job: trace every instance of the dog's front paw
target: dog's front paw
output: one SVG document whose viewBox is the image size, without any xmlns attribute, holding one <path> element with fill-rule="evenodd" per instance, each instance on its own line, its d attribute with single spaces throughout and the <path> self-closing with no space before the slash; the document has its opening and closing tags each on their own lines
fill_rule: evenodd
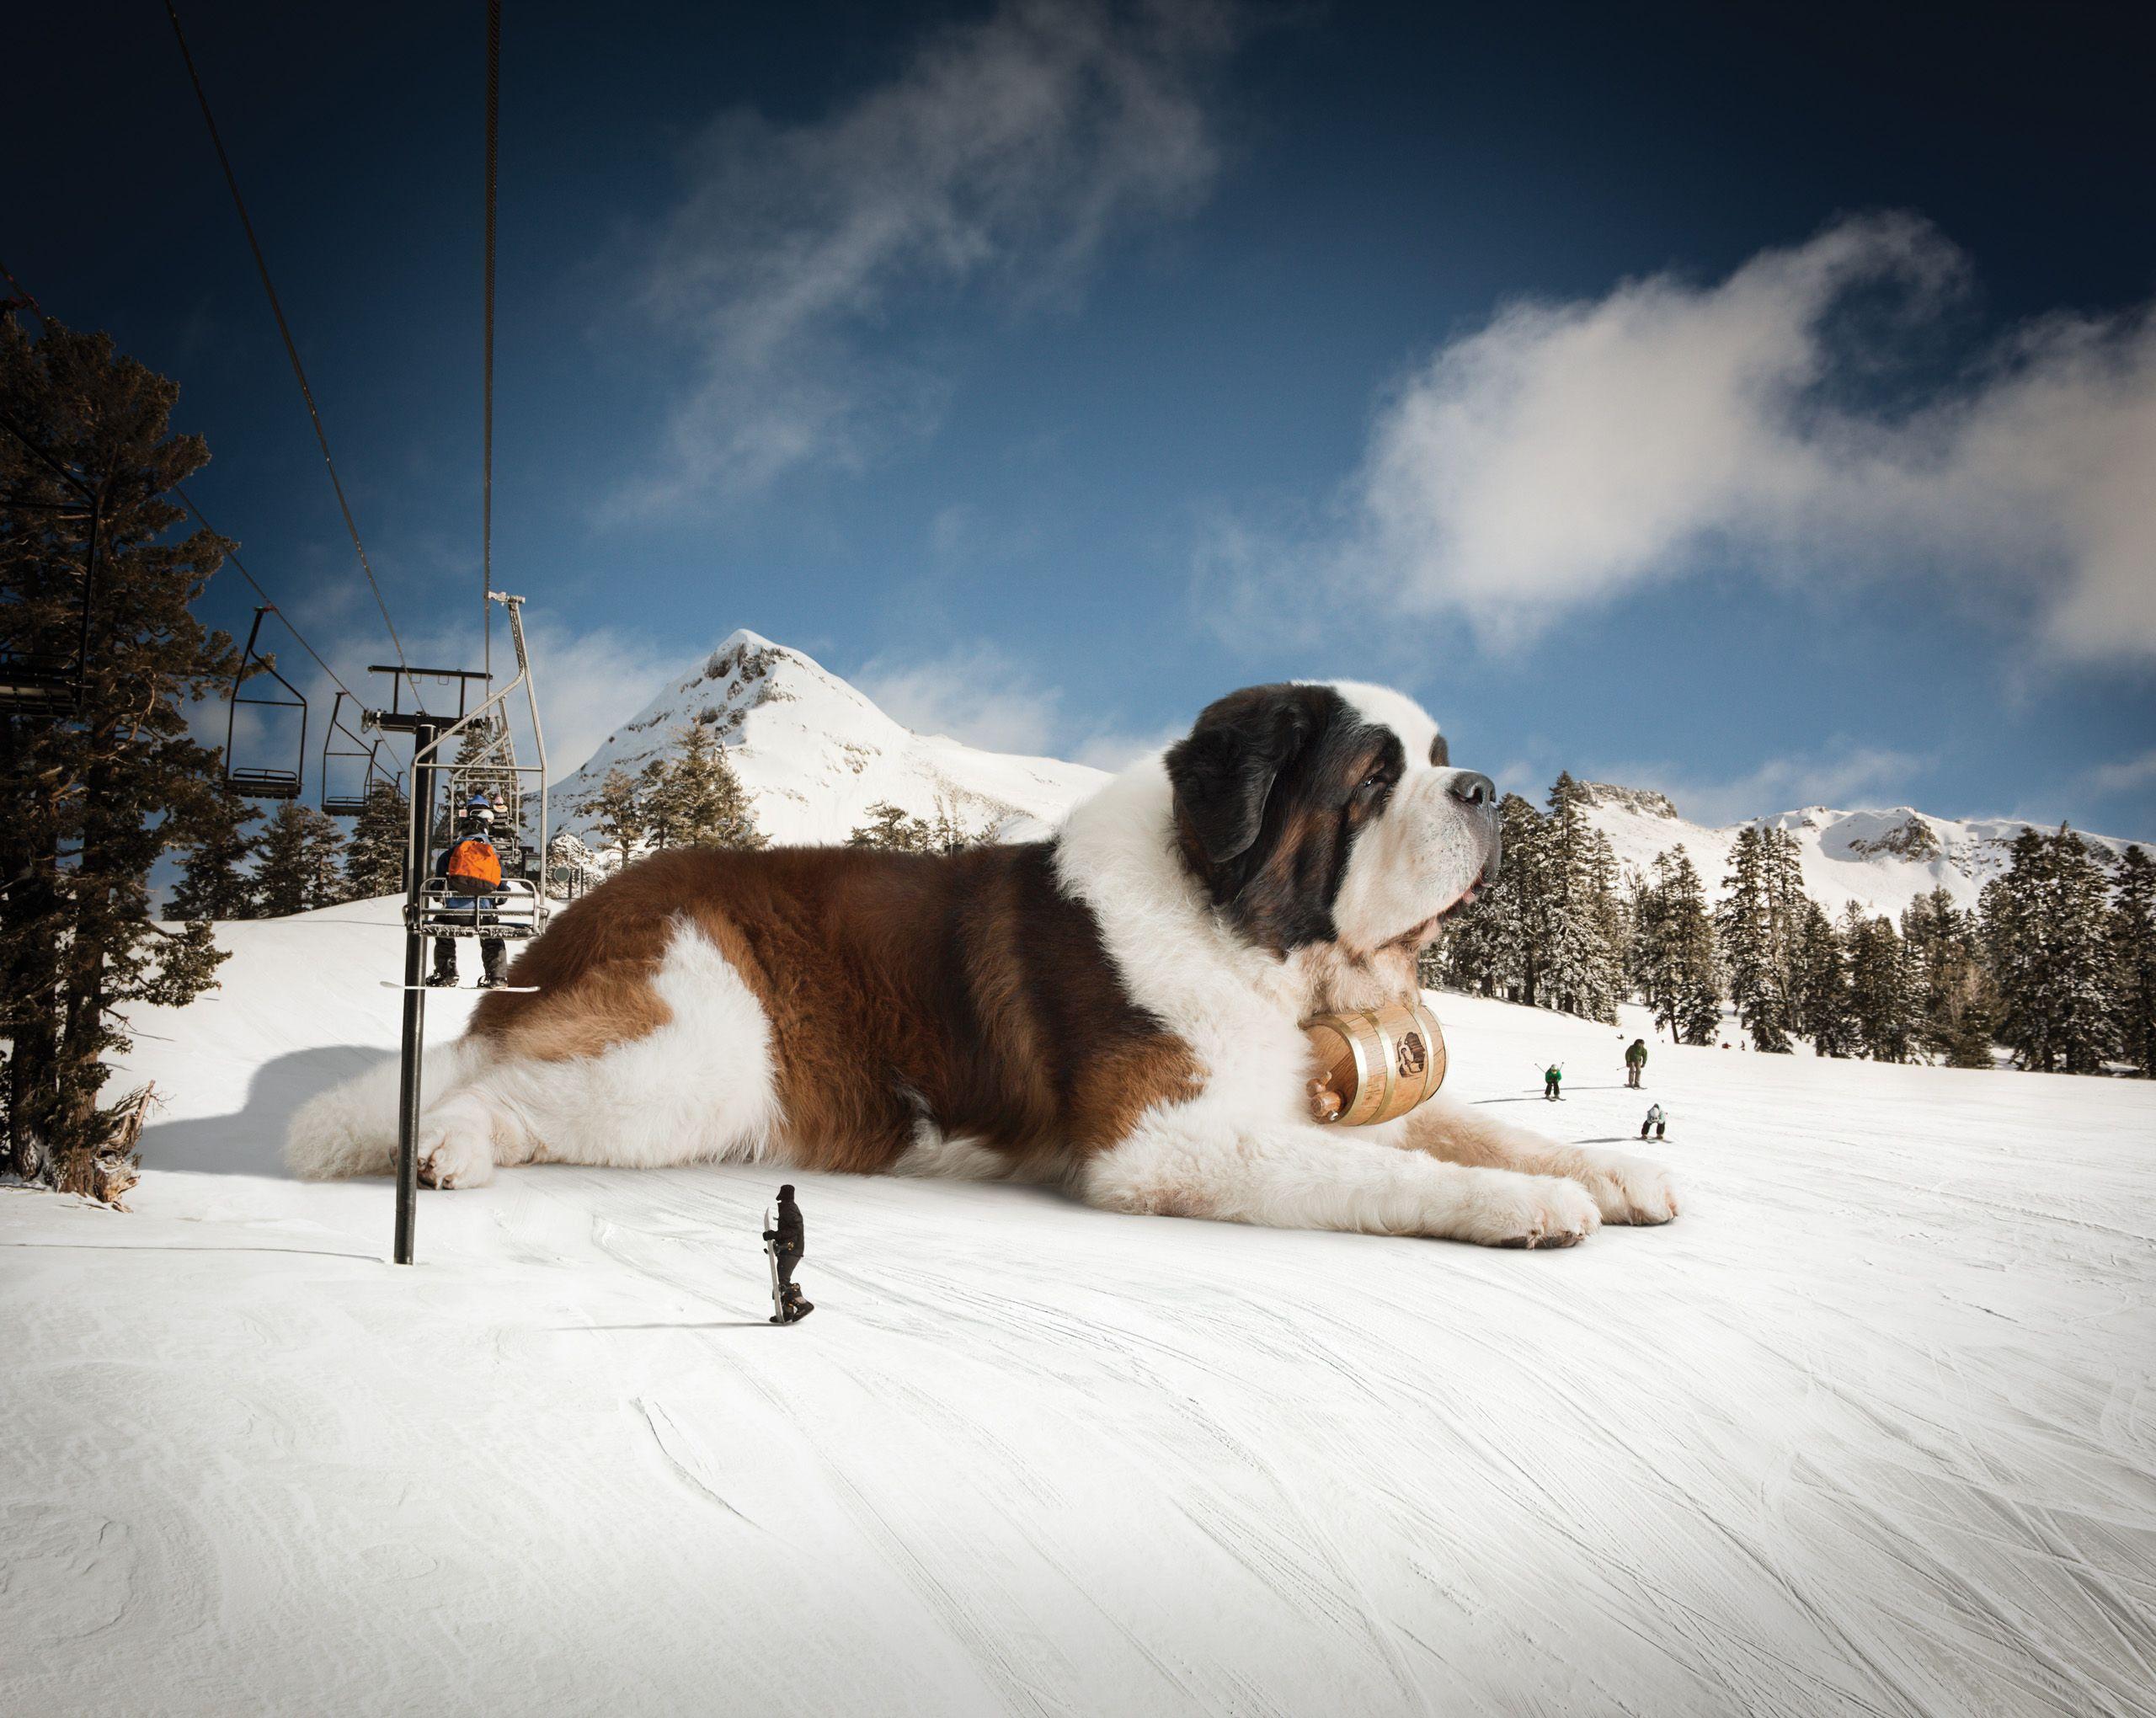
<svg viewBox="0 0 2156 1718">
<path fill-rule="evenodd" d="M 1470 1171 L 1476 1182 L 1458 1225 L 1448 1232 L 1481 1245 L 1516 1248 L 1569 1247 L 1599 1226 L 1602 1218 L 1594 1199 L 1578 1182 L 1564 1177 L 1492 1170 Z"/>
<path fill-rule="evenodd" d="M 1581 1166 L 1570 1173 L 1592 1195 L 1604 1220 L 1611 1224 L 1652 1225 L 1668 1222 L 1678 1214 L 1680 1203 L 1673 1181 L 1667 1169 L 1650 1160 L 1617 1152 L 1582 1151 Z"/>
<path fill-rule="evenodd" d="M 437 1125 L 422 1127 L 418 1151 L 418 1176 L 422 1184 L 441 1189 L 482 1186 L 492 1181 L 495 1167 L 490 1136 L 467 1124 Z"/>
</svg>

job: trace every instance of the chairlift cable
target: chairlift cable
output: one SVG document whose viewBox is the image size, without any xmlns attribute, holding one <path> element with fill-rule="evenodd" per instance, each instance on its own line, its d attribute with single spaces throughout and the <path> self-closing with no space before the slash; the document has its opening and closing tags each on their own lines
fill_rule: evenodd
<svg viewBox="0 0 2156 1718">
<path fill-rule="evenodd" d="M 287 614 L 250 572 L 234 549 L 226 557 L 263 601 L 276 612 L 289 632 L 338 688 L 358 702 L 357 695 L 351 692 L 321 654 L 307 641 Z M 203 529 L 219 536 L 182 486 L 176 485 L 173 491 L 186 510 Z"/>
<path fill-rule="evenodd" d="M 168 13 L 205 121 L 309 414 L 350 540 L 380 610 L 402 669 L 407 659 L 365 548 L 334 462 L 325 429 L 249 216 L 173 1 L 167 0 Z"/>
<path fill-rule="evenodd" d="M 484 195 L 484 333 L 483 336 L 482 563 L 483 666 L 491 679 L 491 492 L 494 413 L 494 320 L 499 136 L 499 112 L 501 0 L 489 0 L 488 20 Z"/>
</svg>

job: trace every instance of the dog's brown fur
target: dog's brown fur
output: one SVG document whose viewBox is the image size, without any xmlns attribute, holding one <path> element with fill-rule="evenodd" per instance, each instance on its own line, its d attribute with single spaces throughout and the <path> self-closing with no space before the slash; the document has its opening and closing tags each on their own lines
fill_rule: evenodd
<svg viewBox="0 0 2156 1718">
<path fill-rule="evenodd" d="M 1082 1154 L 1114 1144 L 1147 1107 L 1195 1095 L 1203 1075 L 1187 1045 L 1129 1000 L 1109 960 L 1091 910 L 1058 888 L 1047 846 L 1033 843 L 932 856 L 829 848 L 777 848 L 754 853 L 676 848 L 637 863 L 563 911 L 513 966 L 510 984 L 538 987 L 534 995 L 495 990 L 479 1002 L 470 1032 L 504 1052 L 550 1061 L 595 1055 L 656 1029 L 670 1015 L 651 984 L 678 920 L 693 924 L 740 974 L 768 1016 L 786 1131 L 800 1167 L 865 1173 L 889 1169 L 915 1144 L 924 1120 L 945 1139 L 968 1139 L 1016 1158 L 1065 1147 Z"/>
</svg>

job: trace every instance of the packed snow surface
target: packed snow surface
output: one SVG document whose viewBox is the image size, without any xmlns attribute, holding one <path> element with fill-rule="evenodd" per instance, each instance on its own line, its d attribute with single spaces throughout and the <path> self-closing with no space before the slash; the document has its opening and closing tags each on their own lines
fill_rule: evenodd
<svg viewBox="0 0 2156 1718">
<path fill-rule="evenodd" d="M 184 1012 L 147 1015 L 131 1070 L 169 1096 L 128 1215 L 20 1191 L 0 1194 L 8 1349 L 0 1395 L 0 1711 L 1087 1714 L 2123 1714 L 2156 1710 L 2156 1086 L 1655 1048 L 1645 1094 L 1621 1088 L 1622 1031 L 1444 995 L 1456 1091 L 1566 1139 L 1625 1144 L 1658 1099 L 1688 1200 L 1679 1221 L 1546 1254 L 1103 1214 L 1038 1188 L 799 1175 L 813 1318 L 772 1328 L 760 1235 L 777 1172 L 518 1168 L 481 1190 L 421 1195 L 417 1268 L 390 1267 L 391 1187 L 282 1179 L 275 1151 L 291 1106 L 394 1043 L 394 914 L 379 903 L 227 929 L 224 988 Z M 1563 1059 L 1567 1101 L 1540 1102 L 1538 1069 Z M 435 996 L 431 1028 L 453 1033 L 471 999 Z"/>
</svg>

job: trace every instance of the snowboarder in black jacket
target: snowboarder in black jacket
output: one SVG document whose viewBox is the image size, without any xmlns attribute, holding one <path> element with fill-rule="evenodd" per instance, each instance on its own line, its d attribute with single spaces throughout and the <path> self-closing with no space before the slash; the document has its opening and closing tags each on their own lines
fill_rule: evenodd
<svg viewBox="0 0 2156 1718">
<path fill-rule="evenodd" d="M 773 1242 L 782 1296 L 789 1320 L 803 1316 L 814 1309 L 791 1281 L 792 1272 L 805 1255 L 804 1223 L 791 1183 L 780 1187 L 775 1229 L 765 1232 L 764 1240 Z"/>
</svg>

